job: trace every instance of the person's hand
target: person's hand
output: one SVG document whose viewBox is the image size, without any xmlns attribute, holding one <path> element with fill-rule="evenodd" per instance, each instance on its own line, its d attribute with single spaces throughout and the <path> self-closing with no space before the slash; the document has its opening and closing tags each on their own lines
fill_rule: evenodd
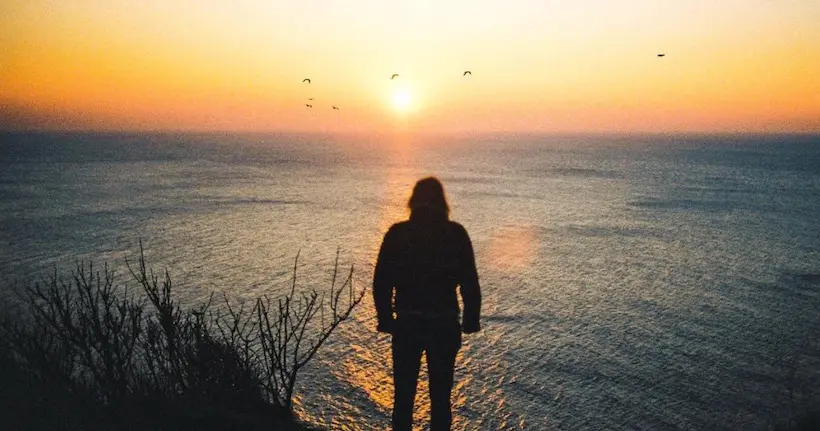
<svg viewBox="0 0 820 431">
<path fill-rule="evenodd" d="M 479 322 L 474 324 L 463 324 L 462 327 L 462 332 L 465 334 L 470 334 L 478 332 L 481 330 Z"/>
<path fill-rule="evenodd" d="M 394 329 L 394 324 L 395 320 L 393 319 L 389 319 L 391 320 L 380 321 L 377 326 L 377 332 L 392 334 Z"/>
</svg>

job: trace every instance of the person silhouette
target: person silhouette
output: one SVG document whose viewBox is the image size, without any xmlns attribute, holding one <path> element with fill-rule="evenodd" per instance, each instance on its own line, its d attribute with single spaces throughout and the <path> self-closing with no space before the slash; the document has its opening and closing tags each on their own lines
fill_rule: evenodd
<svg viewBox="0 0 820 431">
<path fill-rule="evenodd" d="M 449 209 L 441 182 L 433 176 L 417 181 L 408 203 L 411 213 L 409 219 L 392 225 L 384 235 L 374 272 L 373 293 L 378 322 L 377 331 L 392 334 L 392 352 L 394 391 L 392 426 L 394 431 L 409 431 L 412 427 L 412 417 L 422 353 L 426 354 L 429 377 L 429 393 L 431 404 L 430 431 L 450 430 L 452 420 L 450 396 L 454 381 L 455 360 L 462 343 L 461 333 L 474 333 L 480 330 L 481 293 L 471 241 L 464 226 L 449 220 Z M 463 304 L 462 323 L 459 322 L 459 306 L 456 290 L 459 286 Z"/>
</svg>

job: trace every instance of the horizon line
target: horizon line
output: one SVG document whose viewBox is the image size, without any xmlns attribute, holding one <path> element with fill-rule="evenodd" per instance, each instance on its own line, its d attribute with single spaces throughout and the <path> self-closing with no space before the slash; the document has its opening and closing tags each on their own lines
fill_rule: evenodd
<svg viewBox="0 0 820 431">
<path fill-rule="evenodd" d="M 265 130 L 252 130 L 230 129 L 221 130 L 175 129 L 75 129 L 27 128 L 19 129 L 0 129 L 0 134 L 59 134 L 70 135 L 93 134 L 103 135 L 107 134 L 116 135 L 161 135 L 178 134 L 201 135 L 276 135 L 274 134 L 339 136 L 352 135 L 421 136 L 488 136 L 509 135 L 532 136 L 658 136 L 673 136 L 700 135 L 723 136 L 807 136 L 820 135 L 820 130 L 770 131 L 758 131 L 730 130 L 726 131 L 700 130 L 640 131 L 610 130 L 570 131 L 507 130 L 487 131 L 375 131 L 327 130 L 323 131 L 275 129 Z"/>
</svg>

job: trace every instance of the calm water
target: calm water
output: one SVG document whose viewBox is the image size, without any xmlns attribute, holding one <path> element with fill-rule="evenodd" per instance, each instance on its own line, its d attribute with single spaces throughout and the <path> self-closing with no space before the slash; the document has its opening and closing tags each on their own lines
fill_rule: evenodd
<svg viewBox="0 0 820 431">
<path fill-rule="evenodd" d="M 451 201 L 453 218 L 465 225 L 473 238 L 484 295 L 484 332 L 465 338 L 454 392 L 456 429 L 607 429 L 755 429 L 764 427 L 786 408 L 783 359 L 796 356 L 820 329 L 820 137 L 635 136 L 631 137 L 507 137 L 452 140 L 340 139 L 300 135 L 86 135 L 0 134 L 0 273 L 13 279 L 70 267 L 77 258 L 122 263 L 144 241 L 151 264 L 168 268 L 179 284 L 179 297 L 193 304 L 215 291 L 248 298 L 285 289 L 295 255 L 301 249 L 299 281 L 303 286 L 326 286 L 337 247 L 343 262 L 355 264 L 356 287 L 368 288 L 380 238 L 389 225 L 406 217 L 405 203 L 414 181 L 431 173 L 441 177 Z M 373 310 L 369 295 L 349 323 L 343 326 L 300 379 L 301 416 L 334 429 L 387 429 L 391 396 L 388 336 L 375 335 Z M 426 395 L 420 396 L 419 418 L 428 415 Z"/>
</svg>

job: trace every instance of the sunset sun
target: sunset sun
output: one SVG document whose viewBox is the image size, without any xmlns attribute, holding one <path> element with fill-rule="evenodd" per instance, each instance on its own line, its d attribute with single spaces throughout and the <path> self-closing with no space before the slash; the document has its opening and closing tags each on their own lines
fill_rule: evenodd
<svg viewBox="0 0 820 431">
<path fill-rule="evenodd" d="M 405 89 L 401 89 L 395 91 L 392 96 L 392 104 L 394 109 L 399 112 L 406 112 L 410 110 L 412 106 L 412 98 L 409 92 Z"/>
</svg>

